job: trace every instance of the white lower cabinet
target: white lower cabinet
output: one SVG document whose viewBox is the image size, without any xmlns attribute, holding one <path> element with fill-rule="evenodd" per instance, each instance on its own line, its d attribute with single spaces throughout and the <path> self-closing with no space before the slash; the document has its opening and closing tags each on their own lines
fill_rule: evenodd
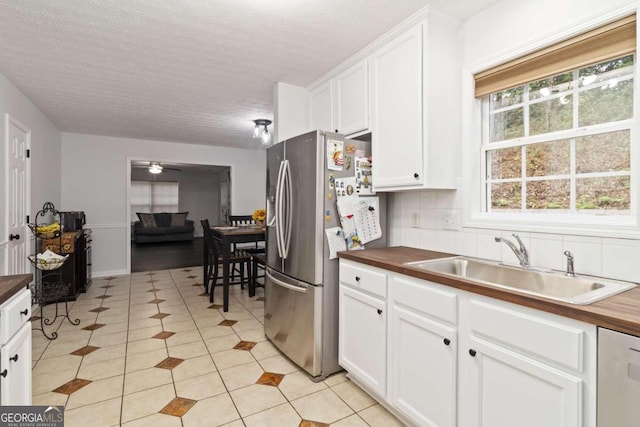
<svg viewBox="0 0 640 427">
<path fill-rule="evenodd" d="M 339 363 L 343 367 L 381 397 L 386 397 L 387 336 L 386 305 L 385 301 L 360 291 L 341 284 L 339 294 L 340 305 L 339 318 Z"/>
<path fill-rule="evenodd" d="M 472 348 L 461 356 L 469 360 L 460 363 L 471 363 L 473 373 L 466 386 L 461 389 L 461 396 L 468 395 L 466 405 L 462 406 L 469 413 L 463 420 L 466 425 L 480 426 L 511 427 L 515 425 L 519 427 L 582 427 L 582 396 L 583 382 L 581 378 L 559 370 L 509 350 L 505 347 L 497 346 L 483 340 L 472 338 Z"/>
<path fill-rule="evenodd" d="M 579 321 L 459 290 L 438 284 L 386 271 L 387 288 L 371 287 L 375 275 L 385 275 L 384 270 L 345 260 L 340 260 L 340 363 L 354 379 L 376 393 L 375 397 L 405 421 L 420 426 L 503 427 L 596 427 L 596 326 Z M 377 290 L 376 294 L 369 293 L 364 285 Z"/>
<path fill-rule="evenodd" d="M 0 305 L 0 405 L 31 405 L 32 381 L 31 383 L 32 351 L 30 313 L 31 307 L 31 293 L 29 289 L 22 289 Z"/>
<path fill-rule="evenodd" d="M 4 406 L 9 405 L 30 405 L 32 392 L 31 383 L 32 344 L 31 341 L 31 323 L 27 322 L 12 338 L 6 345 L 2 347 L 0 354 L 0 373 L 2 377 L 0 380 L 0 405 Z"/>
<path fill-rule="evenodd" d="M 456 414 L 456 386 L 457 376 L 456 361 L 457 338 L 455 329 L 431 320 L 402 308 L 394 307 L 391 313 L 390 346 L 390 355 L 389 395 L 391 403 L 400 411 L 420 425 L 429 426 L 455 426 Z"/>
</svg>

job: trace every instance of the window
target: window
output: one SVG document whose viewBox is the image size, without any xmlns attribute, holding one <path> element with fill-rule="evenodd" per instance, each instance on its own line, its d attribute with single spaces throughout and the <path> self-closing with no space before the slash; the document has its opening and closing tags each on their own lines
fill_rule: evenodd
<svg viewBox="0 0 640 427">
<path fill-rule="evenodd" d="M 177 212 L 179 208 L 178 202 L 179 186 L 178 182 L 148 181 L 132 181 L 130 191 L 131 221 L 133 222 L 137 220 L 136 212 L 143 212 L 154 213 L 159 212 Z"/>
<path fill-rule="evenodd" d="M 506 214 L 530 215 L 555 214 L 557 219 L 582 218 L 589 222 L 597 222 L 597 218 L 631 217 L 634 212 L 635 195 L 633 161 L 631 156 L 635 130 L 634 103 L 635 49 L 635 16 L 631 16 L 576 38 L 579 42 L 566 41 L 546 50 L 543 55 L 535 53 L 508 65 L 476 75 L 476 94 L 482 100 L 481 189 L 484 212 L 497 215 Z M 557 50 L 572 48 L 560 54 L 564 64 L 550 63 L 544 55 L 559 59 Z M 594 41 L 598 37 L 612 37 L 612 31 L 617 32 L 614 41 Z M 517 84 L 502 88 L 496 75 L 501 75 L 504 81 Z M 632 39 L 633 43 L 620 43 L 623 38 Z M 592 55 L 592 61 L 588 62 L 585 56 Z M 598 53 L 599 45 L 605 47 Z M 591 50 L 588 43 L 595 44 Z"/>
</svg>

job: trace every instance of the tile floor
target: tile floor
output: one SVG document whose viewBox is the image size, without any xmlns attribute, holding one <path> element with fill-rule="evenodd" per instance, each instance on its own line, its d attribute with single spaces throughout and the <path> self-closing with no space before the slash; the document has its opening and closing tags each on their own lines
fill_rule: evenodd
<svg viewBox="0 0 640 427">
<path fill-rule="evenodd" d="M 263 331 L 263 294 L 260 288 L 255 298 L 249 298 L 247 291 L 232 286 L 229 312 L 224 313 L 218 304 L 211 305 L 201 286 L 201 268 L 194 267 L 132 274 L 125 276 L 94 279 L 92 286 L 73 303 L 70 313 L 82 322 L 76 327 L 60 317 L 47 331 L 57 330 L 59 337 L 53 341 L 46 340 L 40 331 L 33 331 L 33 405 L 65 405 L 65 426 L 250 426 L 402 426 L 400 422 L 339 372 L 320 383 L 313 382 L 266 340 Z M 217 288 L 215 302 L 221 302 L 221 289 Z M 54 306 L 45 306 L 45 316 L 50 313 Z"/>
</svg>

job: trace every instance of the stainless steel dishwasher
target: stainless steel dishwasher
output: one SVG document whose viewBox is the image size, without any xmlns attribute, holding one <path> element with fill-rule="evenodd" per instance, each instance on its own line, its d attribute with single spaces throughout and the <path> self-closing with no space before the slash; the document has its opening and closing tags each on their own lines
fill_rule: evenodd
<svg viewBox="0 0 640 427">
<path fill-rule="evenodd" d="M 599 327 L 598 332 L 598 427 L 631 427 L 640 425 L 640 337 L 634 336 L 605 329 Z"/>
</svg>

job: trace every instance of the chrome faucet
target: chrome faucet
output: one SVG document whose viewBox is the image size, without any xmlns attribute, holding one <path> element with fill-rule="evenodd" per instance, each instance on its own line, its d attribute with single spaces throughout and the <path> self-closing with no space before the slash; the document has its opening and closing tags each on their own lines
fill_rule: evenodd
<svg viewBox="0 0 640 427">
<path fill-rule="evenodd" d="M 574 266 L 574 258 L 571 252 L 569 251 L 564 251 L 564 254 L 567 258 L 566 272 L 565 275 L 569 277 L 575 277 Z"/>
<path fill-rule="evenodd" d="M 506 244 L 512 250 L 519 261 L 520 266 L 524 268 L 528 268 L 530 266 L 529 261 L 529 255 L 527 250 L 524 244 L 517 234 L 513 232 L 513 236 L 517 241 L 519 245 L 519 248 L 511 241 L 505 238 L 495 237 L 495 242 L 502 242 Z"/>
</svg>

